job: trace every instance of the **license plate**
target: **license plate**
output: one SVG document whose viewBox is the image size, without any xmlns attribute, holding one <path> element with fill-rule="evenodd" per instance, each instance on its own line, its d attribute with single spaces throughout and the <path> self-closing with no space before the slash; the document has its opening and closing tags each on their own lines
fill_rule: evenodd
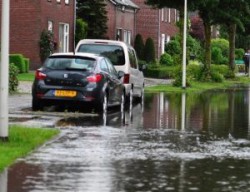
<svg viewBox="0 0 250 192">
<path fill-rule="evenodd" d="M 76 95 L 76 91 L 64 90 L 55 90 L 55 96 L 58 97 L 75 97 Z"/>
</svg>

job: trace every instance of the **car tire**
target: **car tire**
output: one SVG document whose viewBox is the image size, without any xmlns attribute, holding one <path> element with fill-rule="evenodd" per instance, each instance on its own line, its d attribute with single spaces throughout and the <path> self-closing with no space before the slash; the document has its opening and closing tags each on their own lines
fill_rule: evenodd
<svg viewBox="0 0 250 192">
<path fill-rule="evenodd" d="M 129 93 L 129 103 L 132 104 L 133 104 L 133 89 L 131 89 Z"/>
<path fill-rule="evenodd" d="M 123 112 L 125 108 L 125 94 L 124 91 L 121 97 L 121 99 L 120 108 L 121 112 Z"/>
<path fill-rule="evenodd" d="M 103 96 L 102 102 L 98 103 L 96 109 L 98 113 L 100 113 L 107 112 L 108 104 L 108 97 L 106 91 Z"/>
<path fill-rule="evenodd" d="M 141 90 L 141 94 L 139 98 L 139 102 L 141 103 L 144 102 L 144 86 Z"/>
<path fill-rule="evenodd" d="M 38 100 L 39 99 L 32 98 L 32 109 L 33 111 L 37 111 L 42 110 L 44 106 L 43 105 L 42 101 Z"/>
</svg>

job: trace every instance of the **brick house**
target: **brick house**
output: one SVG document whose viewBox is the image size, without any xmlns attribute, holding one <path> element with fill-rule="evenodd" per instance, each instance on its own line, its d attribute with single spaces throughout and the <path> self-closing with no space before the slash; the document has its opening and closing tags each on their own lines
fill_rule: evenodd
<svg viewBox="0 0 250 192">
<path fill-rule="evenodd" d="M 139 9 L 136 16 L 136 30 L 137 34 L 141 34 L 143 38 L 144 42 L 145 42 L 148 37 L 152 38 L 155 44 L 156 56 L 159 58 L 162 53 L 164 53 L 165 45 L 165 43 L 169 41 L 171 37 L 177 34 L 178 33 L 178 29 L 176 25 L 176 23 L 179 19 L 179 15 L 177 10 L 175 9 L 166 8 L 160 9 L 154 9 L 149 6 L 145 4 L 145 0 L 133 0 L 134 4 L 135 2 L 139 7 Z"/>
<path fill-rule="evenodd" d="M 134 38 L 136 34 L 136 13 L 139 7 L 131 1 L 129 0 L 108 0 L 106 1 L 107 5 L 107 15 L 108 19 L 107 26 L 108 26 L 107 35 L 108 38 L 114 40 L 120 40 L 128 43 L 129 44 L 133 44 Z"/>
<path fill-rule="evenodd" d="M 26 57 L 30 59 L 30 69 L 34 69 L 38 68 L 41 64 L 39 53 L 39 43 L 41 32 L 44 30 L 51 30 L 54 34 L 54 39 L 56 43 L 56 52 L 63 51 L 63 52 L 70 51 L 74 51 L 74 29 L 75 7 L 75 0 L 10 0 L 10 53 L 21 53 Z M 0 1 L 2 5 L 2 0 Z"/>
</svg>

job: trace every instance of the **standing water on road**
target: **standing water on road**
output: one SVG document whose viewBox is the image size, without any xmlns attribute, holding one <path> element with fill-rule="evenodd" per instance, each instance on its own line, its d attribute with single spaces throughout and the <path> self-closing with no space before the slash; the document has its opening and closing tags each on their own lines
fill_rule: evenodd
<svg viewBox="0 0 250 192">
<path fill-rule="evenodd" d="M 55 126 L 60 128 L 62 132 L 60 137 L 47 144 L 9 168 L 0 175 L 0 189 L 4 192 L 62 192 L 66 191 L 83 192 L 142 192 L 175 191 L 181 192 L 196 191 L 207 192 L 240 191 L 250 191 L 250 89 L 246 87 L 236 87 L 231 89 L 221 91 L 211 91 L 200 94 L 166 94 L 162 93 L 146 94 L 144 104 L 134 104 L 133 108 L 122 113 L 109 111 L 103 118 L 97 115 L 63 118 L 58 121 Z"/>
</svg>

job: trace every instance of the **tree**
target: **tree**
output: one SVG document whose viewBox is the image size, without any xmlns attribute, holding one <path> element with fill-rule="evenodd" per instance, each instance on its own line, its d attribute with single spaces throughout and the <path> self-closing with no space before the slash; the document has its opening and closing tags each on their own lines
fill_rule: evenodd
<svg viewBox="0 0 250 192">
<path fill-rule="evenodd" d="M 228 30 L 229 44 L 229 66 L 232 71 L 234 71 L 235 67 L 235 40 L 237 27 L 239 27 L 241 31 L 245 31 L 244 22 L 244 21 L 246 17 L 249 19 L 250 12 L 249 7 L 250 1 L 248 0 L 240 0 L 242 1 L 236 0 L 230 0 L 230 2 L 227 1 L 229 0 L 220 0 L 219 6 L 218 7 L 218 11 L 216 15 L 215 21 L 220 24 L 222 23 L 226 26 Z"/>
<path fill-rule="evenodd" d="M 199 16 L 195 16 L 191 18 L 191 22 L 190 33 L 191 36 L 201 41 L 204 41 L 204 28 L 202 19 Z"/>
<path fill-rule="evenodd" d="M 46 58 L 54 52 L 55 48 L 54 36 L 53 32 L 45 30 L 43 30 L 40 36 L 39 46 L 40 48 L 40 59 L 42 63 L 46 60 Z"/>
<path fill-rule="evenodd" d="M 85 22 L 81 19 L 77 19 L 76 22 L 76 26 L 75 39 L 75 43 L 76 45 L 79 41 L 79 40 L 83 39 L 87 37 L 87 33 L 88 27 L 87 23 Z"/>
<path fill-rule="evenodd" d="M 154 43 L 152 38 L 147 38 L 146 41 L 145 45 L 144 54 L 145 61 L 149 63 L 151 62 L 155 62 L 155 48 Z"/>
<path fill-rule="evenodd" d="M 144 44 L 143 39 L 141 35 L 142 34 L 137 34 L 135 38 L 134 47 L 136 52 L 139 59 L 142 60 L 144 59 Z"/>
<path fill-rule="evenodd" d="M 81 0 L 77 0 L 77 8 L 76 12 L 77 18 L 80 18 L 88 24 L 88 30 L 87 37 L 90 38 L 105 38 L 105 37 L 107 30 L 107 16 L 106 5 L 105 0 L 87 0 L 83 1 Z"/>
</svg>

